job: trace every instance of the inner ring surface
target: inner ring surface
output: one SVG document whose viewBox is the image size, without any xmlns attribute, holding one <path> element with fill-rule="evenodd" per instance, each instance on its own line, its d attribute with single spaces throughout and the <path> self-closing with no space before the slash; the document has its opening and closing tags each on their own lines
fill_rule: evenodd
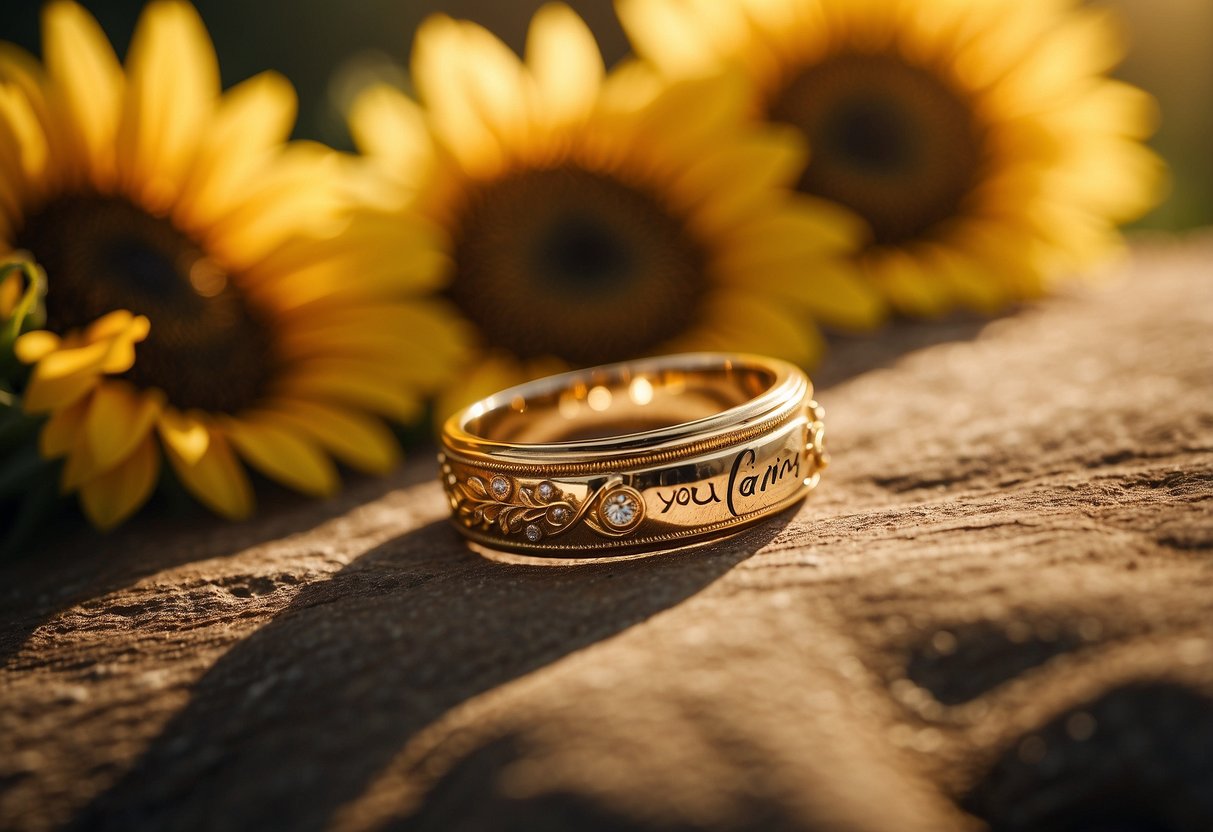
<svg viewBox="0 0 1213 832">
<path fill-rule="evenodd" d="M 469 410 L 462 426 L 467 433 L 484 440 L 515 445 L 562 444 L 621 437 L 663 429 L 715 416 L 751 401 L 771 389 L 780 378 L 774 368 L 754 363 L 725 360 L 713 365 L 693 366 L 674 364 L 663 366 L 651 363 L 622 364 L 559 376 L 508 390 Z"/>
</svg>

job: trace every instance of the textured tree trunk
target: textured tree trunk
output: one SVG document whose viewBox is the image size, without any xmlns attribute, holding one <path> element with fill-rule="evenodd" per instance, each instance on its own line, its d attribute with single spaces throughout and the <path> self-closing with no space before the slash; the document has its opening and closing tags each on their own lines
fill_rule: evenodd
<svg viewBox="0 0 1213 832">
<path fill-rule="evenodd" d="M 323 506 L 274 500 L 257 520 L 235 526 L 201 519 L 144 521 L 102 541 L 80 536 L 0 572 L 0 829 L 443 829 L 448 830 L 668 829 L 939 830 L 1213 829 L 1213 244 L 1200 241 L 1143 247 L 1120 277 L 993 321 L 902 325 L 876 338 L 841 342 L 820 380 L 834 462 L 821 488 L 804 507 L 733 540 L 701 551 L 608 564 L 545 566 L 496 562 L 467 551 L 447 524 L 431 452 L 421 450 L 394 480 L 361 482 Z"/>
</svg>

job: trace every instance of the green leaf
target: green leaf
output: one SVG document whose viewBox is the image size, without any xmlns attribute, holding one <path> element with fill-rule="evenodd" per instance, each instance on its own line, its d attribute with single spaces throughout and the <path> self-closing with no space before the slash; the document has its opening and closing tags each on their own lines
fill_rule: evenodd
<svg viewBox="0 0 1213 832">
<path fill-rule="evenodd" d="M 18 261 L 0 265 L 0 284 L 16 272 L 24 276 L 26 286 L 11 315 L 0 321 L 0 378 L 8 378 L 15 367 L 21 366 L 13 354 L 14 342 L 23 332 L 41 327 L 45 322 L 46 274 L 40 267 L 33 263 Z"/>
</svg>

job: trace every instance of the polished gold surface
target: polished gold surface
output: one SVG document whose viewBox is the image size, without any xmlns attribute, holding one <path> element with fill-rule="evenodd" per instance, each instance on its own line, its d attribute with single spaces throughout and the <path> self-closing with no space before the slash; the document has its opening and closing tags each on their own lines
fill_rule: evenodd
<svg viewBox="0 0 1213 832">
<path fill-rule="evenodd" d="M 785 362 L 750 355 L 694 353 L 610 365 L 546 378 L 503 391 L 454 415 L 444 426 L 440 464 L 455 526 L 471 540 L 491 548 L 559 557 L 598 557 L 673 548 L 725 535 L 793 505 L 815 487 L 826 462 L 821 408 L 812 399 L 812 386 L 804 372 Z"/>
</svg>

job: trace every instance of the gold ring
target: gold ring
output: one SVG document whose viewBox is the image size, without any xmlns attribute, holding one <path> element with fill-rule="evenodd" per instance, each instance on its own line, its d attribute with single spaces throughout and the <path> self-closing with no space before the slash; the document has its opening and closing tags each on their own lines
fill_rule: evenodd
<svg viewBox="0 0 1213 832">
<path fill-rule="evenodd" d="M 454 524 L 468 539 L 490 548 L 557 557 L 600 557 L 669 549 L 720 538 L 790 507 L 814 489 L 825 466 L 823 411 L 812 398 L 812 385 L 805 373 L 787 362 L 752 355 L 695 353 L 621 363 L 561 374 L 507 389 L 456 413 L 444 424 L 439 462 Z"/>
</svg>

